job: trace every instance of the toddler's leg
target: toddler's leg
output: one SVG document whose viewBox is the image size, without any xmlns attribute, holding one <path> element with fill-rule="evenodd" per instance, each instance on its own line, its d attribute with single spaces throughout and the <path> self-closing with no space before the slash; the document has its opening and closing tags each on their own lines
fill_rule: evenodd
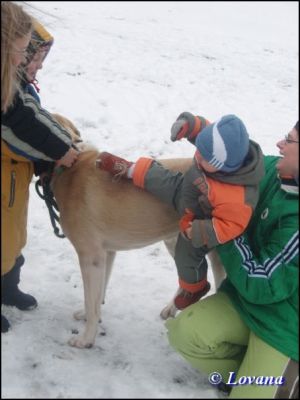
<svg viewBox="0 0 300 400">
<path fill-rule="evenodd" d="M 133 180 L 135 185 L 143 188 L 154 195 L 162 201 L 171 205 L 181 214 L 183 210 L 181 204 L 181 190 L 183 178 L 183 173 L 170 171 L 154 160 L 142 158 L 136 162 L 133 174 Z"/>
<path fill-rule="evenodd" d="M 180 310 L 181 310 L 196 302 L 208 293 L 210 289 L 210 285 L 207 279 L 207 263 L 203 249 L 194 247 L 191 241 L 184 238 L 179 233 L 175 251 L 175 261 L 179 278 L 179 283 L 181 290 L 174 299 L 175 306 Z"/>
</svg>

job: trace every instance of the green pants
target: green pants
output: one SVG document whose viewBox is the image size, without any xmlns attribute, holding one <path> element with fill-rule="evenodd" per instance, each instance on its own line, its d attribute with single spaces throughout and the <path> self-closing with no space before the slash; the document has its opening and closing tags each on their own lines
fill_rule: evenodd
<svg viewBox="0 0 300 400">
<path fill-rule="evenodd" d="M 241 377 L 251 377 L 255 376 L 274 377 L 282 376 L 289 358 L 273 348 L 256 336 L 242 321 L 227 295 L 222 292 L 218 293 L 190 306 L 179 314 L 176 318 L 167 320 L 168 338 L 171 345 L 195 368 L 210 375 L 214 372 L 221 374 L 225 383 L 237 383 Z M 273 398 L 279 385 L 240 384 L 242 385 L 233 385 L 229 398 Z"/>
</svg>

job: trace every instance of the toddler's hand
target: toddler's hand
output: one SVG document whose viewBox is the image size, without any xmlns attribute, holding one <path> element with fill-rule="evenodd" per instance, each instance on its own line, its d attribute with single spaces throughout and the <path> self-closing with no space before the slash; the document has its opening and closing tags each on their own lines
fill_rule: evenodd
<svg viewBox="0 0 300 400">
<path fill-rule="evenodd" d="M 204 117 L 196 116 L 189 112 L 184 112 L 179 115 L 177 119 L 173 124 L 171 128 L 171 140 L 173 141 L 182 140 L 180 139 L 185 138 L 193 144 L 195 144 L 196 137 L 203 128 L 210 124 Z"/>
<path fill-rule="evenodd" d="M 188 228 L 184 231 L 184 235 L 189 239 L 191 240 L 192 238 L 192 222 L 190 222 L 190 227 Z"/>
<path fill-rule="evenodd" d="M 171 128 L 171 140 L 174 141 L 180 140 L 185 137 L 189 128 L 188 122 L 184 119 L 177 119 L 173 124 Z"/>
<path fill-rule="evenodd" d="M 195 215 L 191 210 L 187 209 L 186 208 L 185 213 L 180 220 L 179 224 L 181 233 L 187 238 L 190 239 L 192 238 L 192 221 L 194 220 L 195 216 Z"/>
</svg>

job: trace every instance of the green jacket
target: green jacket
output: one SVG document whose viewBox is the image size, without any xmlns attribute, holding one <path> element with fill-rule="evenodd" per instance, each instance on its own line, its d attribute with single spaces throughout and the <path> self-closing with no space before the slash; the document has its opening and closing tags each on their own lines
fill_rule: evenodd
<svg viewBox="0 0 300 400">
<path fill-rule="evenodd" d="M 243 320 L 254 333 L 270 345 L 287 356 L 298 361 L 299 357 L 298 350 L 298 278 L 299 274 L 298 257 L 299 250 L 298 213 L 298 187 L 284 186 L 279 178 L 275 166 L 279 157 L 269 156 L 264 157 L 266 173 L 260 185 L 260 195 L 258 204 L 248 227 L 244 234 L 226 244 L 216 247 L 226 270 L 227 276 L 220 288 L 228 294 Z"/>
</svg>

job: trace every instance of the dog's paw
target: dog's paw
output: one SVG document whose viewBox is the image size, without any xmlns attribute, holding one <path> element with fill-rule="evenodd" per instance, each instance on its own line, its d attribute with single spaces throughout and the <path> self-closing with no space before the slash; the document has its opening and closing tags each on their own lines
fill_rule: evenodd
<svg viewBox="0 0 300 400">
<path fill-rule="evenodd" d="M 68 344 L 73 347 L 81 348 L 81 349 L 85 348 L 89 348 L 93 347 L 93 344 L 95 343 L 85 340 L 84 337 L 73 337 L 69 339 Z"/>
<path fill-rule="evenodd" d="M 164 320 L 168 319 L 169 318 L 174 318 L 178 310 L 175 305 L 174 303 L 170 304 L 169 304 L 165 307 L 164 307 L 160 313 L 160 317 Z"/>
<path fill-rule="evenodd" d="M 86 314 L 84 310 L 80 310 L 76 312 L 75 311 L 73 315 L 74 319 L 78 320 L 82 320 L 86 321 Z M 100 316 L 98 322 L 100 323 L 102 322 L 101 318 Z"/>
<path fill-rule="evenodd" d="M 86 315 L 85 310 L 80 310 L 75 312 L 74 311 L 73 317 L 77 320 L 86 320 Z"/>
</svg>

